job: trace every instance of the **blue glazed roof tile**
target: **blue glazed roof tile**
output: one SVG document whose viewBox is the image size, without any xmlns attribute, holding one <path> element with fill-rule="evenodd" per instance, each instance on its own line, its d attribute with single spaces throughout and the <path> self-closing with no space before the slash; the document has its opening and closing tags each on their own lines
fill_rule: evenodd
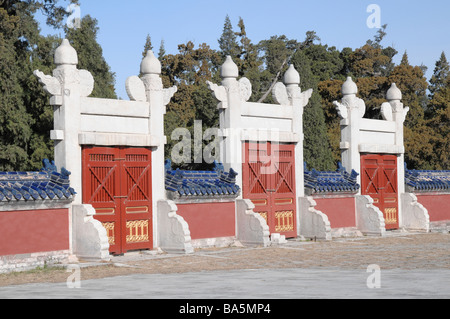
<svg viewBox="0 0 450 319">
<path fill-rule="evenodd" d="M 335 171 L 325 171 L 321 172 L 314 169 L 312 171 L 308 171 L 305 162 L 304 169 L 304 174 L 305 186 L 307 193 L 314 194 L 341 193 L 357 193 L 361 186 L 357 183 L 357 179 L 358 173 L 353 170 L 350 175 L 342 166 L 340 162 L 338 165 L 338 169 Z"/>
<path fill-rule="evenodd" d="M 166 160 L 165 167 L 165 189 L 177 198 L 201 198 L 224 198 L 237 197 L 240 192 L 240 188 L 236 185 L 235 180 L 237 174 L 232 170 L 229 172 L 224 172 L 223 165 L 216 163 L 213 171 L 200 171 L 174 170 L 172 169 L 170 160 Z"/>
<path fill-rule="evenodd" d="M 70 187 L 69 172 L 62 167 L 61 173 L 56 171 L 56 166 L 47 160 L 43 160 L 44 166 L 42 170 L 37 172 L 0 172 L 0 202 L 28 201 L 51 200 L 63 200 L 72 199 L 76 194 L 75 190 Z"/>
<path fill-rule="evenodd" d="M 405 163 L 405 183 L 407 187 L 410 191 L 415 192 L 450 192 L 450 170 L 438 170 L 434 171 L 430 170 L 408 170 Z"/>
</svg>

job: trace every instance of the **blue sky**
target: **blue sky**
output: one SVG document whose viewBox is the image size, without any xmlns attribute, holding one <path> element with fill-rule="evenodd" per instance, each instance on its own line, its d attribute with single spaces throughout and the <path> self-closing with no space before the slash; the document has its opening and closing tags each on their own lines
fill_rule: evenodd
<svg viewBox="0 0 450 319">
<path fill-rule="evenodd" d="M 144 45 L 147 34 L 151 36 L 154 52 L 158 52 L 161 40 L 164 38 L 166 53 L 177 53 L 177 46 L 188 41 L 194 42 L 196 46 L 205 42 L 214 49 L 218 49 L 218 39 L 222 32 L 225 18 L 228 14 L 236 31 L 240 16 L 244 19 L 248 36 L 255 44 L 274 35 L 286 35 L 289 39 L 304 40 L 306 31 L 314 30 L 321 39 L 321 43 L 341 49 L 345 47 L 358 48 L 375 35 L 377 29 L 368 27 L 366 22 L 371 14 L 366 8 L 371 4 L 377 4 L 380 9 L 381 24 L 388 24 L 387 35 L 382 43 L 385 47 L 391 45 L 399 52 L 394 61 L 398 63 L 406 49 L 411 64 L 418 65 L 423 64 L 428 67 L 427 77 L 431 75 L 442 51 L 450 58 L 450 0 L 419 1 L 415 0 L 319 0 L 315 1 L 307 0 L 229 0 L 225 1 L 209 0 L 174 0 L 170 1 L 150 0 L 80 0 L 81 17 L 88 14 L 97 19 L 99 23 L 98 41 L 103 49 L 104 56 L 112 71 L 116 73 L 116 91 L 119 97 L 126 99 L 125 80 L 129 76 L 138 74 Z M 41 24 L 43 34 L 51 33 L 64 35 L 63 31 L 50 29 Z"/>
</svg>

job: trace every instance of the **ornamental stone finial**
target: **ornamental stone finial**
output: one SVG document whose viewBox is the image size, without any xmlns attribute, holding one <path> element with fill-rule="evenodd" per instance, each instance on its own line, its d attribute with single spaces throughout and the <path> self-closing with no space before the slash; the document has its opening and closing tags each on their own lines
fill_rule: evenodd
<svg viewBox="0 0 450 319">
<path fill-rule="evenodd" d="M 237 66 L 232 59 L 231 56 L 227 56 L 225 61 L 221 68 L 221 77 L 224 78 L 237 78 L 239 75 L 239 71 Z"/>
<path fill-rule="evenodd" d="M 148 74 L 155 74 L 160 75 L 161 73 L 161 65 L 160 61 L 156 58 L 153 52 L 154 51 L 149 50 L 147 53 L 146 57 L 142 60 L 140 68 L 141 73 L 145 75 Z"/>
<path fill-rule="evenodd" d="M 396 85 L 397 84 L 393 83 L 392 84 L 389 90 L 387 91 L 386 98 L 389 101 L 393 101 L 398 100 L 399 102 L 402 98 L 402 94 L 400 90 Z"/>
<path fill-rule="evenodd" d="M 342 87 L 342 94 L 345 95 L 355 95 L 358 93 L 358 89 L 357 86 L 353 81 L 351 77 L 347 77 L 347 79 L 344 83 Z"/>
<path fill-rule="evenodd" d="M 62 44 L 56 49 L 54 57 L 54 61 L 56 65 L 77 65 L 78 63 L 78 58 L 76 50 L 72 47 L 67 39 L 63 39 Z"/>
<path fill-rule="evenodd" d="M 361 118 L 364 116 L 366 109 L 365 102 L 361 99 L 356 97 L 358 90 L 357 85 L 353 81 L 351 77 L 347 77 L 347 79 L 342 86 L 342 95 L 343 93 L 342 103 L 335 101 L 333 103 L 337 109 L 339 117 L 342 119 L 349 119 L 351 114 L 355 114 L 356 118 Z"/>
<path fill-rule="evenodd" d="M 298 72 L 295 68 L 293 64 L 291 64 L 284 76 L 284 84 L 287 85 L 299 85 L 300 83 L 300 76 Z"/>
</svg>

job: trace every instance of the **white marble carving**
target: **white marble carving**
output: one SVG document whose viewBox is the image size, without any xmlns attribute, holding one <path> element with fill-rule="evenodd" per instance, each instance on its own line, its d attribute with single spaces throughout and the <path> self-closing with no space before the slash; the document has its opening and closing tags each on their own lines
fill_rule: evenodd
<svg viewBox="0 0 450 319">
<path fill-rule="evenodd" d="M 47 93 L 51 95 L 61 95 L 62 93 L 62 89 L 60 81 L 56 78 L 52 76 L 48 75 L 46 75 L 42 72 L 38 70 L 36 70 L 35 72 L 34 70 L 34 75 L 39 78 L 39 82 L 43 84 L 43 88 L 46 92 Z"/>
<path fill-rule="evenodd" d="M 317 203 L 312 197 L 308 196 L 306 197 L 300 197 L 298 198 L 300 210 L 300 235 L 309 238 L 315 238 L 327 240 L 332 240 L 331 229 L 331 225 L 327 215 L 315 209 Z"/>
<path fill-rule="evenodd" d="M 386 232 L 384 216 L 383 215 L 379 208 L 373 205 L 373 200 L 370 196 L 362 195 L 358 195 L 355 197 L 356 201 L 356 223 L 357 229 L 366 235 L 375 235 L 384 236 Z"/>
<path fill-rule="evenodd" d="M 270 245 L 270 233 L 269 228 L 264 218 L 259 214 L 254 212 L 253 210 L 255 207 L 251 201 L 247 199 L 239 199 L 236 201 L 237 215 L 237 238 L 242 244 L 247 245 L 261 245 L 265 247 Z"/>
<path fill-rule="evenodd" d="M 279 83 L 276 83 L 272 90 L 272 95 L 276 103 L 280 104 L 281 105 L 289 105 L 290 103 L 289 97 L 287 92 L 286 87 L 282 82 L 277 82 Z"/>
<path fill-rule="evenodd" d="M 191 238 L 188 224 L 181 216 L 177 214 L 178 208 L 174 202 L 170 200 L 160 200 L 157 205 L 158 215 L 158 238 L 160 245 L 160 247 L 163 251 L 171 253 L 181 253 L 188 254 L 193 253 L 194 250 L 191 242 Z"/>
<path fill-rule="evenodd" d="M 381 114 L 383 119 L 389 121 L 393 121 L 393 116 L 391 104 L 387 102 L 386 102 L 381 105 Z"/>
<path fill-rule="evenodd" d="M 145 89 L 145 86 L 142 80 L 137 76 L 131 76 L 127 78 L 125 86 L 126 86 L 126 91 L 130 100 L 135 101 L 139 101 L 143 102 L 147 100 Z"/>
<path fill-rule="evenodd" d="M 251 82 L 246 78 L 244 77 L 239 80 L 240 97 L 242 101 L 248 101 L 252 94 L 252 87 Z"/>
<path fill-rule="evenodd" d="M 168 105 L 171 99 L 177 91 L 177 87 L 175 86 L 168 88 L 163 90 L 163 105 Z"/>
</svg>

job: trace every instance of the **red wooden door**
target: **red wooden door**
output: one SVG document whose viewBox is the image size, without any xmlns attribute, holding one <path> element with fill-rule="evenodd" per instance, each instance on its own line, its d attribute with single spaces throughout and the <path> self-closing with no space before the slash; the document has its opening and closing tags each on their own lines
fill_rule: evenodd
<svg viewBox="0 0 450 319">
<path fill-rule="evenodd" d="M 243 197 L 252 201 L 255 206 L 255 212 L 259 213 L 266 221 L 269 227 L 270 233 L 280 233 L 288 238 L 297 236 L 296 231 L 295 161 L 294 145 L 290 144 L 262 143 L 255 143 L 249 142 L 244 145 L 245 162 L 243 165 Z"/>
<path fill-rule="evenodd" d="M 394 155 L 370 155 L 361 155 L 361 183 L 362 195 L 370 195 L 374 201 L 374 205 L 378 207 L 383 213 L 386 225 L 386 229 L 398 229 L 399 225 L 398 216 L 398 208 L 397 165 L 397 157 Z"/>
<path fill-rule="evenodd" d="M 121 254 L 129 250 L 152 249 L 152 213 L 151 190 L 151 150 L 143 148 L 126 148 L 92 147 L 83 149 L 83 203 L 92 205 L 96 210 L 95 218 L 101 222 L 107 231 L 110 245 L 110 253 Z"/>
</svg>

